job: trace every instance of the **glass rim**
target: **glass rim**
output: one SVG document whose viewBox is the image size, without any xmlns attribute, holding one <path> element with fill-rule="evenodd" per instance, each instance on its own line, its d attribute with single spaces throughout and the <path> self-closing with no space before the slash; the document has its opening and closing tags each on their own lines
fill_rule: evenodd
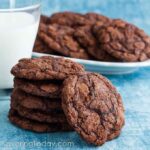
<svg viewBox="0 0 150 150">
<path fill-rule="evenodd" d="M 13 12 L 26 11 L 36 9 L 40 7 L 41 5 L 41 1 L 35 4 L 31 4 L 33 5 L 23 7 L 13 8 L 8 8 L 0 9 L 0 13 L 3 12 Z"/>
</svg>

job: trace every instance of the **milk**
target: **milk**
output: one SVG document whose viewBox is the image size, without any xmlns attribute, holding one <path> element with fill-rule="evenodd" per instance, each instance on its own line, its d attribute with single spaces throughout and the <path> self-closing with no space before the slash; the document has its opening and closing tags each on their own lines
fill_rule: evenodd
<svg viewBox="0 0 150 150">
<path fill-rule="evenodd" d="M 13 12 L 5 13 L 0 12 L 0 89 L 5 88 L 12 88 L 13 86 L 13 77 L 10 73 L 11 68 L 17 63 L 19 59 L 24 58 L 30 58 L 32 53 L 32 51 L 38 28 L 39 21 L 35 21 L 35 17 L 30 14 L 23 12 Z"/>
</svg>

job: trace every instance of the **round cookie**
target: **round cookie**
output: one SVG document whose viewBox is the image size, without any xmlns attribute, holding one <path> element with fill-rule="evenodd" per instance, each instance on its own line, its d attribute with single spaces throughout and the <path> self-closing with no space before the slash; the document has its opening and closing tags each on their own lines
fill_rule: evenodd
<svg viewBox="0 0 150 150">
<path fill-rule="evenodd" d="M 47 44 L 49 48 L 54 50 L 54 51 L 63 55 L 66 56 L 75 58 L 88 59 L 90 58 L 88 54 L 85 49 L 82 48 L 79 43 L 75 40 L 73 35 L 75 31 L 73 28 L 66 26 L 64 26 L 56 24 L 51 25 L 47 26 L 43 24 L 43 25 L 40 26 L 40 31 L 39 35 L 42 40 Z"/>
<path fill-rule="evenodd" d="M 91 24 L 91 22 L 87 19 L 84 17 L 84 15 L 78 13 L 70 12 L 61 12 L 57 13 L 54 13 L 50 18 L 50 24 L 56 24 L 68 26 L 74 27 L 83 26 L 89 24 Z"/>
<path fill-rule="evenodd" d="M 34 46 L 33 50 L 34 52 L 43 53 L 51 54 L 55 54 L 53 50 L 52 50 L 43 42 L 41 38 L 37 35 L 37 36 Z"/>
<path fill-rule="evenodd" d="M 41 15 L 40 19 L 40 23 L 48 24 L 49 22 L 50 17 L 49 17 L 45 15 Z"/>
<path fill-rule="evenodd" d="M 17 112 L 15 110 L 11 109 L 9 112 L 9 117 L 8 115 L 10 122 L 23 129 L 32 131 L 41 133 L 44 132 L 54 132 L 67 131 L 71 131 L 73 130 L 68 124 L 58 123 L 60 124 L 56 123 L 42 123 L 30 120 L 19 116 Z"/>
<path fill-rule="evenodd" d="M 101 46 L 111 55 L 123 61 L 129 62 L 140 61 L 144 61 L 150 58 L 150 37 L 142 30 L 135 26 L 124 21 L 119 19 L 115 19 L 109 24 L 102 27 L 100 27 L 99 31 L 96 32 L 97 38 L 98 39 Z"/>
<path fill-rule="evenodd" d="M 51 80 L 45 81 L 47 80 L 43 81 L 35 81 L 16 78 L 14 78 L 14 87 L 17 88 L 21 89 L 22 90 L 27 93 L 38 96 L 46 97 L 51 98 L 60 98 L 61 90 L 61 82 L 57 81 L 55 82 Z"/>
<path fill-rule="evenodd" d="M 62 91 L 62 106 L 65 114 L 67 118 L 68 122 L 81 136 L 84 139 L 90 143 L 97 145 L 101 145 L 107 141 L 117 137 L 119 135 L 124 124 L 124 110 L 121 97 L 119 93 L 116 90 L 116 89 L 107 79 L 100 75 L 95 73 L 87 73 L 89 74 L 81 75 L 77 75 L 71 76 L 65 80 L 64 85 L 64 87 Z"/>
<path fill-rule="evenodd" d="M 19 60 L 19 63 L 14 66 L 11 71 L 11 72 L 15 77 L 27 79 L 36 80 L 49 80 L 51 79 L 64 80 L 67 76 L 75 74 L 80 74 L 84 73 L 84 69 L 83 66 L 70 60 L 62 58 L 56 58 L 48 56 L 42 56 L 44 57 L 37 58 L 27 59 L 29 58 Z"/>
<path fill-rule="evenodd" d="M 51 112 L 53 111 L 62 112 L 61 101 L 61 99 L 55 99 L 43 98 L 35 96 L 33 96 L 24 92 L 21 90 L 15 88 L 12 93 L 11 98 L 12 100 L 17 102 L 20 105 L 26 108 L 34 110 L 37 109 L 35 110 L 40 110 L 46 112 Z"/>
<path fill-rule="evenodd" d="M 53 123 L 67 123 L 65 115 L 63 113 L 51 112 L 47 113 L 42 111 L 36 110 L 28 109 L 17 104 L 17 101 L 16 103 L 13 99 L 11 103 L 11 108 L 12 108 L 17 111 L 19 115 L 25 118 L 33 120 L 40 122 Z"/>
<path fill-rule="evenodd" d="M 36 38 L 33 50 L 34 52 L 43 53 L 51 54 L 55 54 L 53 50 L 48 47 L 38 35 L 37 35 L 37 38 Z M 47 25 L 49 21 L 49 17 L 44 15 L 41 15 L 40 22 L 40 24 L 46 24 Z M 38 34 L 39 34 L 40 31 L 38 31 Z"/>
<path fill-rule="evenodd" d="M 95 58 L 102 61 L 117 61 L 117 59 L 116 59 L 107 53 L 104 49 L 100 47 L 95 36 L 94 35 L 92 30 L 92 26 L 86 26 L 82 27 L 79 27 L 74 34 L 75 37 L 80 44 L 88 50 L 89 54 L 90 54 Z"/>
<path fill-rule="evenodd" d="M 97 13 L 92 12 L 86 13 L 84 16 L 86 19 L 91 20 L 89 21 L 94 23 L 98 21 L 101 22 L 106 23 L 110 21 L 111 19 L 103 15 Z"/>
</svg>

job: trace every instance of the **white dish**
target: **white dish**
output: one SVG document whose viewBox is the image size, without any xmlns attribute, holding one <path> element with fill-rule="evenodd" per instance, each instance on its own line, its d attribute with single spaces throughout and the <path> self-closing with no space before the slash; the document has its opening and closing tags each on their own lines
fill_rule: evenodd
<svg viewBox="0 0 150 150">
<path fill-rule="evenodd" d="M 137 70 L 142 67 L 150 67 L 150 60 L 142 62 L 107 62 L 97 61 L 87 60 L 72 58 L 64 57 L 71 60 L 72 60 L 85 66 L 85 67 L 87 71 L 91 71 L 98 72 L 102 74 L 126 74 L 131 73 Z M 34 57 L 49 56 L 58 57 L 62 57 L 60 56 L 52 55 L 40 53 L 33 52 L 32 55 Z"/>
</svg>

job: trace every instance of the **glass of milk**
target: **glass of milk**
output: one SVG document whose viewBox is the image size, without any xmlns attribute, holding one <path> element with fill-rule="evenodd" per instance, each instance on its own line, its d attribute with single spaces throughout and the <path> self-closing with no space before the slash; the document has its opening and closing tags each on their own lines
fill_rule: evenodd
<svg viewBox="0 0 150 150">
<path fill-rule="evenodd" d="M 30 58 L 31 56 L 33 47 L 38 29 L 40 17 L 40 1 L 34 0 L 0 0 L 0 89 L 5 89 L 12 88 L 13 86 L 13 77 L 10 72 L 11 68 L 17 63 L 19 59 L 24 58 Z"/>
</svg>

